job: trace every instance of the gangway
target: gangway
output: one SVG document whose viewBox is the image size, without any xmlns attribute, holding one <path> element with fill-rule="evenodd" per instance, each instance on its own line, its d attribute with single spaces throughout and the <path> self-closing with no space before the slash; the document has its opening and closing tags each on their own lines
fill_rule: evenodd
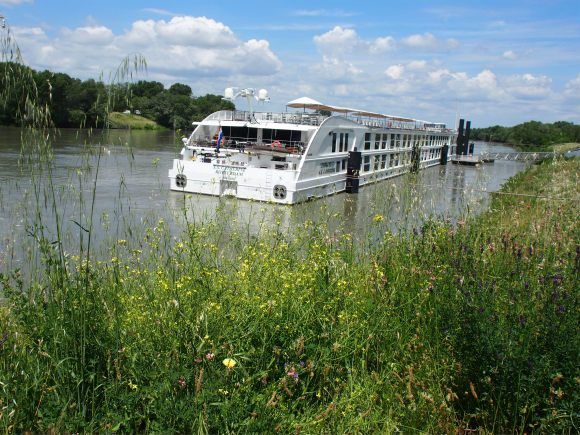
<svg viewBox="0 0 580 435">
<path fill-rule="evenodd" d="M 560 155 L 565 154 L 561 152 L 485 152 L 480 155 L 482 161 L 491 160 L 524 161 L 522 162 L 532 161 L 536 161 L 549 158 L 553 158 Z"/>
</svg>

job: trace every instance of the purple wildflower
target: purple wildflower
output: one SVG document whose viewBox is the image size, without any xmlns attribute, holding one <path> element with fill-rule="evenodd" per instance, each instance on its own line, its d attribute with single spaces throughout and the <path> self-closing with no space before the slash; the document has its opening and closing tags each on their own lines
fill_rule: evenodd
<svg viewBox="0 0 580 435">
<path fill-rule="evenodd" d="M 291 367 L 290 370 L 287 371 L 287 376 L 291 377 L 295 380 L 298 380 L 299 376 L 297 371 L 296 371 L 294 367 Z"/>
</svg>

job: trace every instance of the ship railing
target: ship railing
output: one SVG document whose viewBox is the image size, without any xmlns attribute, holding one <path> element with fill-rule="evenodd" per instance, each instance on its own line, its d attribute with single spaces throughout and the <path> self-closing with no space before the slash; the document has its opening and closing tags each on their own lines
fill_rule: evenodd
<svg viewBox="0 0 580 435">
<path fill-rule="evenodd" d="M 226 137 L 222 146 L 222 148 L 229 148 L 245 150 L 246 149 L 258 148 L 263 150 L 270 149 L 273 151 L 280 151 L 291 154 L 295 154 L 302 155 L 305 149 L 305 143 L 302 141 L 280 140 L 273 139 L 271 140 L 263 140 L 262 142 L 258 142 L 254 139 L 241 137 Z M 216 148 L 216 141 L 207 138 L 196 140 L 193 145 L 200 147 L 207 147 Z"/>
<path fill-rule="evenodd" d="M 318 126 L 328 117 L 323 115 L 297 112 L 258 112 L 222 110 L 214 113 L 207 118 L 211 120 L 224 121 L 240 121 L 252 123 L 265 122 L 285 123 L 289 124 Z M 359 124 L 372 128 L 398 129 L 433 132 L 452 133 L 455 131 L 446 127 L 430 126 L 426 126 L 421 123 L 413 122 L 398 121 L 390 119 L 367 119 L 347 114 L 345 117 L 350 120 Z"/>
<path fill-rule="evenodd" d="M 268 122 L 283 123 L 299 125 L 307 125 L 318 126 L 328 117 L 322 115 L 303 113 L 294 113 L 284 112 L 280 113 L 274 112 L 255 112 L 252 114 L 247 111 L 232 111 L 229 120 L 249 122 Z"/>
</svg>

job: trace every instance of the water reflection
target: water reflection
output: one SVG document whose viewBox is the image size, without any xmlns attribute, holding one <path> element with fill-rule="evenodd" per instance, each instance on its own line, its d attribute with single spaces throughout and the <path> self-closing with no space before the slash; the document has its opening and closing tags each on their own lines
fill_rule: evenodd
<svg viewBox="0 0 580 435">
<path fill-rule="evenodd" d="M 474 167 L 452 165 L 438 166 L 363 187 L 357 195 L 342 193 L 303 204 L 288 206 L 174 192 L 168 190 L 167 172 L 180 148 L 180 138 L 171 131 L 90 131 L 61 130 L 56 139 L 52 169 L 53 190 L 45 174 L 32 174 L 26 166 L 19 166 L 21 130 L 13 128 L 0 128 L 0 270 L 7 266 L 20 266 L 25 260 L 30 239 L 27 235 L 35 221 L 35 213 L 41 214 L 47 233 L 55 240 L 55 210 L 51 205 L 54 197 L 61 221 L 66 248 L 72 252 L 77 251 L 82 234 L 75 222 L 89 228 L 94 184 L 93 241 L 98 245 L 107 240 L 140 238 L 147 227 L 162 219 L 167 222 L 173 234 L 178 237 L 186 222 L 204 222 L 221 218 L 230 230 L 242 230 L 254 234 L 266 225 L 274 225 L 287 232 L 300 227 L 307 220 L 328 222 L 332 230 L 350 232 L 356 239 L 380 238 L 385 230 L 411 229 L 432 215 L 454 220 L 464 211 L 477 212 L 487 207 L 488 192 L 497 190 L 505 180 L 526 166 L 519 162 L 497 161 L 493 164 Z M 489 144 L 476 143 L 476 151 L 483 152 L 491 148 Z M 511 151 L 507 146 L 494 145 L 494 152 Z M 382 223 L 377 224 L 377 216 L 383 217 Z"/>
</svg>

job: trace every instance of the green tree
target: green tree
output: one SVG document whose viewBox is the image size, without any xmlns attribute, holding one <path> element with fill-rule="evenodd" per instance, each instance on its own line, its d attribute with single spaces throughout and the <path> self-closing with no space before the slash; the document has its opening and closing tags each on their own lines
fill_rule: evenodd
<svg viewBox="0 0 580 435">
<path fill-rule="evenodd" d="M 191 97 L 192 93 L 192 90 L 190 86 L 184 84 L 178 83 L 174 83 L 176 84 L 171 85 L 169 89 L 170 94 L 180 95 L 188 97 Z"/>
</svg>

